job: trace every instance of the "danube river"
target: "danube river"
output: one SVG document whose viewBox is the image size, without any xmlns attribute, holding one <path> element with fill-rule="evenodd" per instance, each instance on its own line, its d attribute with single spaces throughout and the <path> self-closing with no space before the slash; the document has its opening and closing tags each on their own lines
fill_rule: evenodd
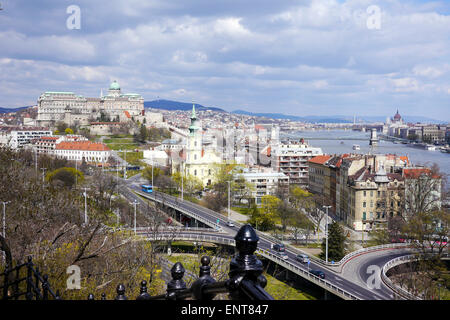
<svg viewBox="0 0 450 320">
<path fill-rule="evenodd" d="M 324 154 L 332 154 L 355 153 L 364 154 L 369 153 L 370 149 L 369 143 L 370 133 L 348 130 L 319 130 L 315 131 L 297 131 L 288 133 L 281 133 L 281 137 L 298 138 L 304 138 L 312 147 L 321 147 Z M 415 147 L 405 144 L 395 144 L 389 141 L 380 140 L 378 146 L 374 149 L 374 153 L 385 154 L 407 155 L 412 164 L 419 165 L 426 165 L 430 166 L 434 163 L 438 164 L 441 171 L 449 176 L 450 172 L 450 153 L 443 153 L 438 150 L 434 151 L 429 151 L 421 148 Z M 352 150 L 355 144 L 360 145 L 360 150 Z"/>
</svg>

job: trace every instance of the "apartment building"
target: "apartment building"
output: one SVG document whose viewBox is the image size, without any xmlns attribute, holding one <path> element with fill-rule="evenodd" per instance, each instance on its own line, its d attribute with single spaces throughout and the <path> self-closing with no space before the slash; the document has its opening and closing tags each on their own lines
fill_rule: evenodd
<svg viewBox="0 0 450 320">
<path fill-rule="evenodd" d="M 316 194 L 321 194 L 328 198 L 330 197 L 330 181 L 331 169 L 326 165 L 327 161 L 333 157 L 329 155 L 321 155 L 313 158 L 308 161 L 308 176 L 309 180 L 308 187 L 309 191 Z"/>
<path fill-rule="evenodd" d="M 290 180 L 290 184 L 297 184 L 307 188 L 308 184 L 308 160 L 316 156 L 323 155 L 322 149 L 310 146 L 302 139 L 299 141 L 291 141 L 274 146 L 271 152 L 271 165 L 274 171 L 283 173 L 288 176 Z"/>
<path fill-rule="evenodd" d="M 13 149 L 21 149 L 28 145 L 35 139 L 39 138 L 43 136 L 47 136 L 52 134 L 52 132 L 46 128 L 40 127 L 2 127 L 0 130 L 0 144 L 9 146 Z"/>
<path fill-rule="evenodd" d="M 245 181 L 252 185 L 252 198 L 258 206 L 259 204 L 260 206 L 262 197 L 266 195 L 275 195 L 278 188 L 281 188 L 285 191 L 287 191 L 289 187 L 289 177 L 283 173 L 279 172 L 245 172 L 243 173 L 235 174 L 233 178 L 237 185 L 243 185 L 242 182 Z M 235 201 L 240 191 L 239 190 L 234 195 Z"/>
<path fill-rule="evenodd" d="M 404 179 L 400 173 L 387 173 L 384 169 L 383 165 L 379 165 L 378 169 L 375 173 L 372 167 L 365 166 L 352 175 L 348 176 L 348 201 L 346 202 L 347 218 L 347 224 L 356 230 L 369 230 L 378 224 L 385 224 L 388 219 L 402 214 L 404 203 Z"/>
</svg>

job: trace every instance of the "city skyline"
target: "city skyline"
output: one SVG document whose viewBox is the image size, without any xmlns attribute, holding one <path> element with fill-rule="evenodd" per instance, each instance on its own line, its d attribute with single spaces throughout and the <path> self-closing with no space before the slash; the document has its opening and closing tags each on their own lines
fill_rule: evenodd
<svg viewBox="0 0 450 320">
<path fill-rule="evenodd" d="M 1 86 L 0 107 L 11 108 L 36 104 L 38 97 L 45 91 L 70 91 L 86 96 L 99 96 L 111 81 L 117 80 L 126 91 L 139 93 L 148 101 L 159 99 L 197 102 L 205 106 L 221 108 L 230 112 L 238 109 L 261 113 L 282 113 L 295 116 L 340 114 L 350 116 L 356 115 L 391 116 L 398 107 L 404 115 L 423 116 L 449 121 L 448 104 L 450 96 L 450 43 L 447 35 L 450 25 L 450 4 L 443 1 L 329 1 L 284 1 L 275 3 L 264 1 L 243 3 L 218 0 L 213 6 L 205 1 L 186 3 L 179 1 L 142 3 L 138 1 L 108 1 L 107 7 L 85 1 L 44 1 L 39 4 L 23 1 L 3 1 L 0 16 L 0 39 L 3 45 L 0 54 L 0 80 Z M 72 5 L 79 9 L 79 27 L 76 14 Z"/>
</svg>

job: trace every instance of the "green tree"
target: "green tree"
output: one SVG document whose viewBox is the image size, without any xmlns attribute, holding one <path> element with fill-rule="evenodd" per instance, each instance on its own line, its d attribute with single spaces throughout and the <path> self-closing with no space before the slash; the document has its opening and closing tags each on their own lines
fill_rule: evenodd
<svg viewBox="0 0 450 320">
<path fill-rule="evenodd" d="M 258 230 L 262 231 L 266 231 L 270 230 L 274 228 L 276 223 L 274 214 L 270 214 L 268 215 L 263 212 L 258 208 L 256 204 L 253 204 L 249 211 L 249 217 L 248 223 L 249 223 Z"/>
<path fill-rule="evenodd" d="M 286 231 L 286 228 L 291 218 L 296 214 L 297 210 L 291 206 L 287 200 L 283 200 L 285 201 L 279 201 L 275 212 L 276 212 L 276 216 L 280 219 L 283 231 Z"/>
<path fill-rule="evenodd" d="M 143 124 L 140 126 L 139 137 L 140 142 L 145 142 L 148 138 L 148 131 L 145 125 Z"/>
<path fill-rule="evenodd" d="M 143 171 L 142 174 L 143 177 L 151 183 L 152 179 L 152 166 L 146 166 Z M 160 175 L 164 175 L 164 171 L 157 167 L 154 167 L 153 170 L 153 181 L 157 181 L 156 180 Z"/>
<path fill-rule="evenodd" d="M 74 168 L 68 167 L 63 167 L 50 172 L 46 176 L 46 180 L 59 186 L 62 186 L 70 188 L 75 184 L 76 180 L 80 183 L 84 180 L 84 176 L 82 172 Z"/>
<path fill-rule="evenodd" d="M 329 226 L 328 235 L 329 233 L 328 240 L 328 261 L 339 261 L 345 256 L 346 246 L 345 241 L 346 239 L 343 228 L 335 221 Z M 321 245 L 322 251 L 319 257 L 324 260 L 326 256 L 326 241 L 324 237 Z"/>
<path fill-rule="evenodd" d="M 64 130 L 65 134 L 74 134 L 74 132 L 71 128 L 67 128 Z"/>
<path fill-rule="evenodd" d="M 303 213 L 298 210 L 296 210 L 294 214 L 289 217 L 288 225 L 292 228 L 294 237 L 294 241 L 297 243 L 300 235 L 304 235 L 307 244 L 312 231 L 314 230 L 314 223 Z"/>
<path fill-rule="evenodd" d="M 182 180 L 181 172 L 176 172 L 172 174 L 172 179 L 176 184 L 179 190 L 181 191 L 181 185 L 183 181 L 183 191 L 187 194 L 191 194 L 191 195 L 203 189 L 203 185 L 201 180 L 198 178 L 192 175 L 185 175 Z"/>
</svg>

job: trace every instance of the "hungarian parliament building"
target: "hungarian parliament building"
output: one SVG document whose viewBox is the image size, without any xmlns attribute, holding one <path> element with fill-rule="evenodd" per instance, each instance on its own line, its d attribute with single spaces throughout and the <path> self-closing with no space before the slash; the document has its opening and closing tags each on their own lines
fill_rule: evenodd
<svg viewBox="0 0 450 320">
<path fill-rule="evenodd" d="M 38 114 L 36 124 L 40 126 L 53 126 L 60 121 L 65 122 L 68 126 L 77 125 L 86 125 L 101 118 L 101 122 L 107 119 L 111 121 L 124 122 L 140 118 L 144 115 L 144 98 L 139 94 L 122 94 L 120 87 L 117 81 L 113 81 L 110 86 L 107 95 L 102 95 L 98 98 L 90 98 L 81 96 L 71 92 L 55 92 L 49 91 L 42 94 L 38 100 Z"/>
</svg>

